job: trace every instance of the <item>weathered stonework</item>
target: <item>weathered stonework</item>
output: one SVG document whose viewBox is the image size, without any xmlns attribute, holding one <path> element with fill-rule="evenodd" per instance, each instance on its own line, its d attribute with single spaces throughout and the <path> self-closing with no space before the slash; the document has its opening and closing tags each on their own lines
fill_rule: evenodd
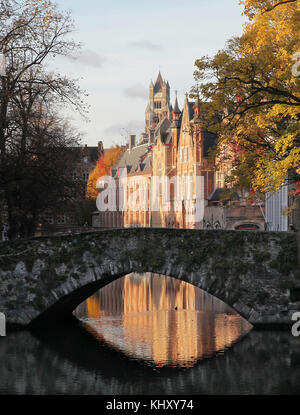
<svg viewBox="0 0 300 415">
<path fill-rule="evenodd" d="M 58 322 L 69 317 L 75 308 L 98 289 L 118 278 L 132 272 L 152 272 L 170 276 L 189 282 L 222 300 L 255 325 L 266 324 L 291 324 L 291 316 L 294 311 L 299 311 L 300 289 L 300 277 L 296 236 L 292 233 L 271 232 L 207 231 L 176 229 L 115 229 L 81 234 L 46 237 L 0 244 L 0 311 L 5 313 L 8 323 L 23 326 L 51 321 Z"/>
</svg>

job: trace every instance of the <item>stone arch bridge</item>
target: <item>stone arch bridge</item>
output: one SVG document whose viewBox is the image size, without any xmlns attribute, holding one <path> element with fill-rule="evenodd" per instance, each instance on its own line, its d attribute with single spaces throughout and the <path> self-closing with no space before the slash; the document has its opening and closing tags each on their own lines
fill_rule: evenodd
<svg viewBox="0 0 300 415">
<path fill-rule="evenodd" d="M 53 236 L 0 243 L 0 311 L 6 315 L 7 323 L 12 325 L 31 326 L 53 322 L 58 323 L 71 316 L 72 311 L 83 301 L 96 291 L 114 280 L 132 272 L 151 272 L 174 277 L 190 283 L 202 289 L 224 301 L 254 325 L 264 325 L 291 324 L 292 313 L 300 310 L 300 279 L 297 240 L 295 233 L 273 232 L 249 232 L 233 231 L 136 228 L 132 229 L 116 229 L 78 234 Z"/>
</svg>

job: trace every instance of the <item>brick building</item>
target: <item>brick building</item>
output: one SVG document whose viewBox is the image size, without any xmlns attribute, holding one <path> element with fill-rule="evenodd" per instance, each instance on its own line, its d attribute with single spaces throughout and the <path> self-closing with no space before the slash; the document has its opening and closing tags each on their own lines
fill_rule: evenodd
<svg viewBox="0 0 300 415">
<path fill-rule="evenodd" d="M 129 227 L 133 226 L 152 227 L 191 228 L 200 229 L 207 228 L 234 229 L 264 229 L 264 207 L 257 204 L 247 207 L 245 194 L 237 194 L 235 200 L 228 200 L 225 206 L 221 200 L 221 195 L 225 177 L 230 170 L 230 165 L 225 163 L 217 169 L 215 160 L 208 156 L 217 141 L 217 136 L 203 128 L 203 116 L 199 99 L 192 103 L 186 94 L 182 111 L 180 110 L 176 96 L 174 106 L 170 104 L 170 86 L 159 74 L 155 83 L 151 82 L 149 90 L 149 102 L 146 109 L 145 120 L 145 130 L 141 135 L 138 143 L 135 136 L 130 136 L 129 143 L 125 152 L 109 173 L 114 184 L 115 200 L 116 209 L 108 209 L 103 202 L 100 211 L 93 214 L 93 227 Z M 100 193 L 106 188 L 104 184 Z"/>
</svg>

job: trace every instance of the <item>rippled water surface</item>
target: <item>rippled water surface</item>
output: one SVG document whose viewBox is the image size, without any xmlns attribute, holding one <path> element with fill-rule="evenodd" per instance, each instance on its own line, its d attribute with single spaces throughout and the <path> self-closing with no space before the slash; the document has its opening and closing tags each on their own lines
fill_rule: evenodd
<svg viewBox="0 0 300 415">
<path fill-rule="evenodd" d="M 0 394 L 94 394 L 98 395 L 151 394 L 156 395 L 177 394 L 300 394 L 300 339 L 295 337 L 288 331 L 256 331 L 230 308 L 199 289 L 172 278 L 147 274 L 141 275 L 131 274 L 102 289 L 78 307 L 75 313 L 81 323 L 35 331 L 12 332 L 0 340 Z"/>
<path fill-rule="evenodd" d="M 191 367 L 200 359 L 211 356 L 217 353 L 222 353 L 241 337 L 251 330 L 252 326 L 229 307 L 222 302 L 196 287 L 183 281 L 168 277 L 148 273 L 143 275 L 131 274 L 108 285 L 86 301 L 75 311 L 75 315 L 83 321 L 86 328 L 98 339 L 122 352 L 132 359 L 139 359 L 159 367 L 164 366 Z"/>
</svg>

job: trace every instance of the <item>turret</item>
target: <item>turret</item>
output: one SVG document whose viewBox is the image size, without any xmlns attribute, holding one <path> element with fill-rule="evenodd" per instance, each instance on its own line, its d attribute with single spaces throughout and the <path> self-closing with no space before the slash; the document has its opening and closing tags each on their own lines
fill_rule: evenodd
<svg viewBox="0 0 300 415">
<path fill-rule="evenodd" d="M 151 80 L 149 88 L 149 95 L 150 105 L 153 106 L 154 94 L 154 85 L 152 81 L 153 80 Z"/>
<path fill-rule="evenodd" d="M 193 105 L 194 113 L 194 117 L 192 121 L 195 125 L 196 124 L 201 122 L 200 115 L 201 110 L 200 108 L 200 104 L 199 95 L 197 95 L 194 106 Z"/>
<path fill-rule="evenodd" d="M 180 114 L 181 112 L 178 105 L 177 92 L 176 90 L 176 96 L 175 103 L 174 107 L 172 111 L 172 120 L 175 121 L 179 121 Z"/>
<path fill-rule="evenodd" d="M 172 137 L 172 147 L 173 145 L 172 154 L 172 166 L 175 166 L 176 162 L 177 147 L 178 143 L 180 128 L 180 118 L 181 112 L 178 105 L 177 92 L 176 90 L 176 97 L 174 106 L 172 110 L 172 120 L 173 120 L 171 125 Z"/>
</svg>

